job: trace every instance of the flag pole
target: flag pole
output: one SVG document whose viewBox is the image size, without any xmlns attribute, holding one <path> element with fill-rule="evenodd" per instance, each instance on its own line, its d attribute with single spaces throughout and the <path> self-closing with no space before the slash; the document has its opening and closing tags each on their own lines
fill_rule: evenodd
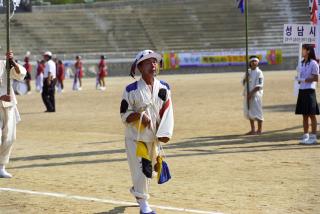
<svg viewBox="0 0 320 214">
<path fill-rule="evenodd" d="M 7 33 L 6 37 L 7 53 L 10 51 L 10 0 L 6 0 L 6 29 Z M 7 95 L 10 95 L 10 68 L 11 66 L 9 61 L 7 58 L 6 62 L 7 78 Z"/>
<path fill-rule="evenodd" d="M 247 99 L 249 94 L 250 91 L 249 86 L 249 64 L 248 60 L 249 56 L 248 51 L 248 0 L 245 0 L 245 26 L 246 42 L 246 83 Z M 248 111 L 250 108 L 250 100 L 248 99 L 247 100 L 247 105 Z"/>
</svg>

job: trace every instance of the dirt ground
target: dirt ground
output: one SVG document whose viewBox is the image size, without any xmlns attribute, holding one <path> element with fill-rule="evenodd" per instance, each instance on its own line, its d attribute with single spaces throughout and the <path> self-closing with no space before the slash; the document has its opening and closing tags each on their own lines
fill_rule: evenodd
<svg viewBox="0 0 320 214">
<path fill-rule="evenodd" d="M 169 183 L 159 186 L 154 180 L 151 185 L 151 204 L 215 212 L 255 214 L 262 213 L 302 213 L 315 214 L 320 212 L 320 144 L 309 146 L 298 145 L 298 140 L 302 134 L 301 118 L 294 113 L 296 99 L 293 95 L 293 71 L 265 72 L 264 108 L 265 112 L 264 134 L 260 136 L 243 136 L 249 129 L 249 122 L 243 118 L 241 87 L 240 80 L 243 74 L 237 73 L 186 75 L 163 75 L 159 77 L 171 84 L 175 114 L 175 127 L 174 138 L 165 148 L 173 179 Z M 124 129 L 119 116 L 119 106 L 124 87 L 133 80 L 128 77 L 116 77 L 107 79 L 107 90 L 103 92 L 95 90 L 95 79 L 85 79 L 83 91 L 77 92 L 71 91 L 71 81 L 66 81 L 65 93 L 56 95 L 57 113 L 45 113 L 40 94 L 34 92 L 30 95 L 18 97 L 20 112 L 23 120 L 18 126 L 17 138 L 8 169 L 15 177 L 11 179 L 0 179 L 0 188 L 9 188 L 58 193 L 113 200 L 135 202 L 128 189 L 131 185 L 125 151 L 123 134 Z M 0 191 L 0 213 L 93 213 L 97 214 L 110 213 L 139 213 L 138 207 L 72 199 L 13 192 Z M 183 213 L 157 208 L 157 213 Z"/>
</svg>

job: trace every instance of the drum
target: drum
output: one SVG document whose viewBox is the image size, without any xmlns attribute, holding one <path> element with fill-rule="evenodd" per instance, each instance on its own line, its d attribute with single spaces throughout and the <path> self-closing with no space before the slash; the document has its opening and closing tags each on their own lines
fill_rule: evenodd
<svg viewBox="0 0 320 214">
<path fill-rule="evenodd" d="M 28 89 L 27 85 L 24 81 L 22 82 L 14 80 L 13 79 L 13 83 L 12 85 L 14 92 L 18 95 L 26 95 L 28 91 Z"/>
</svg>

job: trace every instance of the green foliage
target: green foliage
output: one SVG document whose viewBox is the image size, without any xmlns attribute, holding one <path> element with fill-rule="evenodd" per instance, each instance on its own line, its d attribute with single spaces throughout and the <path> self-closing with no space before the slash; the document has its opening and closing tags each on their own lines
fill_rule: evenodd
<svg viewBox="0 0 320 214">
<path fill-rule="evenodd" d="M 110 1 L 108 0 L 43 0 L 44 2 L 48 2 L 52 4 L 67 4 L 82 3 L 90 3 L 97 2 Z"/>
</svg>

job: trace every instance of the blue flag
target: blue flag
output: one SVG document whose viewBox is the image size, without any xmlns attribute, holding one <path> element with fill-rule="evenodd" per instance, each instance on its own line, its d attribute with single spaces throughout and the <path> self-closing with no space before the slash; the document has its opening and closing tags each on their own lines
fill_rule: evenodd
<svg viewBox="0 0 320 214">
<path fill-rule="evenodd" d="M 240 9 L 241 13 L 244 13 L 245 8 L 244 5 L 245 4 L 244 0 L 236 0 L 237 4 L 237 7 Z"/>
</svg>

